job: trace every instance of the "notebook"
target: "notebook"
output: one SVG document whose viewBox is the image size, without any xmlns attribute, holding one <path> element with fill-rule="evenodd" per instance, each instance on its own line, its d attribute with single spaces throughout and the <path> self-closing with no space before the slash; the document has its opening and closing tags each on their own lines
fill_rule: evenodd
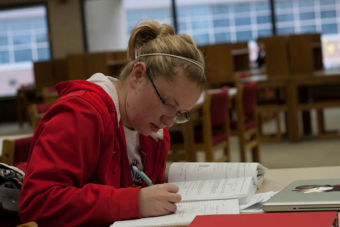
<svg viewBox="0 0 340 227">
<path fill-rule="evenodd" d="M 193 221 L 188 227 L 210 227 L 214 226 L 219 227 L 226 226 L 249 227 L 316 227 L 338 227 L 337 216 L 337 212 L 331 211 L 333 212 L 327 211 L 329 212 L 294 212 L 272 213 L 251 214 L 227 215 L 209 215 L 197 216 Z"/>
<path fill-rule="evenodd" d="M 340 179 L 315 179 L 313 180 L 301 180 L 295 181 L 290 184 L 267 201 L 263 203 L 263 210 L 267 212 L 294 211 L 319 211 L 336 210 L 340 210 Z"/>
</svg>

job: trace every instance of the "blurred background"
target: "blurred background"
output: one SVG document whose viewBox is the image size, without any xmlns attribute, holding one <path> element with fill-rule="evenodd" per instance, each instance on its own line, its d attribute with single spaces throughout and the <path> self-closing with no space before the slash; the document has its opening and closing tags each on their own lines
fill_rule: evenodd
<svg viewBox="0 0 340 227">
<path fill-rule="evenodd" d="M 199 45 L 213 44 L 217 43 L 247 41 L 249 45 L 250 61 L 255 62 L 257 54 L 257 46 L 255 40 L 259 37 L 264 37 L 276 34 L 313 33 L 317 32 L 322 34 L 323 63 L 325 68 L 340 68 L 340 1 L 332 0 L 239 0 L 235 1 L 231 0 L 145 0 L 141 1 L 125 0 L 84 0 L 24 1 L 2 0 L 0 4 L 0 98 L 15 96 L 19 87 L 23 86 L 34 85 L 33 62 L 48 60 L 52 58 L 64 57 L 70 53 L 125 50 L 130 31 L 133 27 L 144 19 L 152 19 L 175 26 L 179 33 L 186 33 L 192 36 Z"/>
</svg>

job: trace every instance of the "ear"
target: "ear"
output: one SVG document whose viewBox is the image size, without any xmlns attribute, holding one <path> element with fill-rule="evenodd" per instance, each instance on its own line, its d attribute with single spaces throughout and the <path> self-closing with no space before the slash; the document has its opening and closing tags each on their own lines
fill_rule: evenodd
<svg viewBox="0 0 340 227">
<path fill-rule="evenodd" d="M 137 62 L 134 66 L 129 77 L 129 81 L 130 87 L 134 89 L 138 86 L 143 82 L 145 78 L 146 68 L 146 64 L 143 62 Z"/>
</svg>

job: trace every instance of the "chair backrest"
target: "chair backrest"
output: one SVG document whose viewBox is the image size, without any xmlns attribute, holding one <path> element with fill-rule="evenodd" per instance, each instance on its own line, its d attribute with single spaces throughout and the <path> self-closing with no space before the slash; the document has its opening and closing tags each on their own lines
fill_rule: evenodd
<svg viewBox="0 0 340 227">
<path fill-rule="evenodd" d="M 71 80 L 84 79 L 88 79 L 88 76 L 86 68 L 86 55 L 85 53 L 82 53 L 78 54 L 70 54 L 66 56 L 67 63 L 68 79 Z"/>
<path fill-rule="evenodd" d="M 47 110 L 54 104 L 52 103 L 43 103 L 39 104 L 36 104 L 37 112 L 38 114 L 42 114 L 46 112 L 47 112 Z"/>
<path fill-rule="evenodd" d="M 257 86 L 256 82 L 248 82 L 250 83 L 240 84 L 241 83 L 236 84 L 237 88 L 237 94 L 235 102 L 236 114 L 236 123 L 234 120 L 234 129 L 232 132 L 233 134 L 238 136 L 239 143 L 240 159 L 242 162 L 246 162 L 246 152 L 250 150 L 252 155 L 253 161 L 258 162 L 260 161 L 260 156 L 259 145 L 260 141 L 258 131 L 258 127 L 256 110 L 257 104 Z"/>
<path fill-rule="evenodd" d="M 16 226 L 17 227 L 38 227 L 38 226 L 37 222 L 26 222 L 28 223 L 24 223 Z"/>
<path fill-rule="evenodd" d="M 53 104 L 54 103 L 42 103 L 40 104 L 30 104 L 27 108 L 28 113 L 31 124 L 33 128 L 36 128 L 39 122 L 43 115 Z"/>
<path fill-rule="evenodd" d="M 229 160 L 229 150 L 228 137 L 230 132 L 229 129 L 229 100 L 228 89 L 224 88 L 225 89 L 217 89 L 213 91 L 207 91 L 205 94 L 204 102 L 192 110 L 190 121 L 182 125 L 181 128 L 171 128 L 170 133 L 172 142 L 171 147 L 172 150 L 185 150 L 184 156 L 186 161 L 196 161 L 196 151 L 201 150 L 205 151 L 206 157 L 206 161 L 225 161 Z M 217 160 L 214 160 L 213 150 L 219 149 L 224 148 L 224 153 L 222 157 Z M 175 161 L 181 160 L 178 154 L 173 153 L 168 156 L 168 160 Z"/>
<path fill-rule="evenodd" d="M 109 75 L 108 57 L 107 53 L 103 52 L 101 53 L 85 53 L 69 54 L 66 59 L 67 61 L 68 79 L 70 80 L 81 79 L 88 79 L 91 75 L 95 73 L 100 72 L 106 75 Z"/>
<path fill-rule="evenodd" d="M 233 68 L 234 72 L 248 71 L 250 62 L 249 61 L 249 57 L 248 42 L 239 42 L 235 43 L 232 43 L 232 48 L 231 53 L 233 61 Z"/>
<path fill-rule="evenodd" d="M 323 70 L 323 56 L 322 51 L 321 34 L 319 33 L 314 33 L 312 34 L 308 34 L 311 36 L 312 40 L 313 57 L 314 59 L 314 70 Z"/>
<path fill-rule="evenodd" d="M 245 115 L 248 116 L 254 115 L 256 111 L 257 97 L 257 83 L 255 82 L 248 82 L 250 83 L 245 83 L 243 86 L 243 110 Z"/>
<path fill-rule="evenodd" d="M 53 86 L 49 87 L 44 87 L 41 91 L 42 96 L 43 98 L 43 102 L 46 103 L 51 102 L 55 102 L 58 98 L 59 96 L 57 91 L 55 87 L 56 86 Z"/>
<path fill-rule="evenodd" d="M 219 86 L 223 84 L 236 81 L 235 80 L 234 76 L 233 61 L 231 53 L 232 46 L 228 43 L 224 43 L 220 44 L 217 44 L 202 46 L 199 47 L 203 53 L 205 57 L 206 63 L 206 73 L 208 86 L 211 87 Z"/>
<path fill-rule="evenodd" d="M 206 161 L 210 162 L 213 161 L 228 161 L 230 157 L 229 151 L 229 147 L 228 138 L 230 133 L 229 114 L 229 97 L 227 87 L 222 89 L 211 91 L 207 91 L 203 105 L 202 109 L 203 113 L 201 123 L 203 127 L 200 134 L 195 127 L 195 139 L 197 143 L 195 143 L 195 148 L 198 150 L 205 150 Z M 217 160 L 214 159 L 213 150 L 219 149 L 223 148 L 223 156 Z M 202 140 L 199 138 L 201 134 L 203 136 Z M 204 143 L 199 143 L 201 140 Z"/>
<path fill-rule="evenodd" d="M 109 73 L 108 58 L 107 53 L 87 53 L 86 56 L 86 65 L 87 75 L 90 76 L 95 73 L 99 72 L 105 74 L 103 75 L 108 75 Z"/>
<path fill-rule="evenodd" d="M 3 142 L 1 161 L 9 165 L 14 165 L 17 163 L 22 162 L 26 162 L 28 158 L 30 150 L 30 146 L 33 138 L 32 136 L 28 137 L 27 137 L 15 139 L 4 139 Z"/>
<path fill-rule="evenodd" d="M 261 38 L 264 44 L 265 54 L 265 62 L 266 74 L 268 75 L 268 79 L 283 78 L 288 78 L 290 74 L 289 69 L 288 57 L 287 42 L 287 37 L 283 36 L 275 36 L 271 37 Z"/>
<path fill-rule="evenodd" d="M 211 101 L 210 106 L 211 114 L 210 112 L 211 119 L 211 123 L 213 127 L 223 125 L 225 124 L 227 119 L 228 119 L 229 103 L 228 90 L 227 88 L 223 88 L 220 92 L 215 92 L 211 94 Z"/>
<path fill-rule="evenodd" d="M 299 76 L 303 75 L 312 76 L 312 72 L 314 71 L 314 59 L 313 57 L 312 36 L 311 36 L 307 34 L 293 34 L 295 35 L 290 35 L 288 39 L 289 41 L 290 71 L 293 76 L 298 74 Z"/>
<path fill-rule="evenodd" d="M 64 81 L 68 79 L 67 70 L 67 64 L 65 59 L 53 59 L 55 60 L 36 62 L 34 62 L 34 69 L 35 85 L 37 89 L 41 89 L 45 87 L 52 86 L 53 86 L 59 82 Z"/>
</svg>

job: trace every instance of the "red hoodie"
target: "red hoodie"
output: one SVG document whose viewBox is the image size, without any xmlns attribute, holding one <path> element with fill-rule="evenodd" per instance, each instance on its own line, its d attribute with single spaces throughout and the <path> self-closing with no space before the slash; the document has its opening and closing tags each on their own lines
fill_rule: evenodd
<svg viewBox="0 0 340 227">
<path fill-rule="evenodd" d="M 116 109 L 112 100 L 104 90 L 96 84 L 86 81 L 71 81 L 58 84 L 57 89 L 61 98 L 51 107 L 40 122 L 35 132 L 31 148 L 32 150 L 20 196 L 20 217 L 23 222 L 36 221 L 39 226 L 106 226 L 118 220 L 140 217 L 139 206 L 139 187 L 131 187 L 132 180 L 128 161 L 124 130 L 121 121 L 118 126 Z M 140 151 L 145 173 L 149 176 L 154 183 L 163 183 L 166 163 L 166 158 L 170 145 L 169 132 L 164 128 L 164 137 L 158 141 L 151 137 L 140 136 Z"/>
</svg>

